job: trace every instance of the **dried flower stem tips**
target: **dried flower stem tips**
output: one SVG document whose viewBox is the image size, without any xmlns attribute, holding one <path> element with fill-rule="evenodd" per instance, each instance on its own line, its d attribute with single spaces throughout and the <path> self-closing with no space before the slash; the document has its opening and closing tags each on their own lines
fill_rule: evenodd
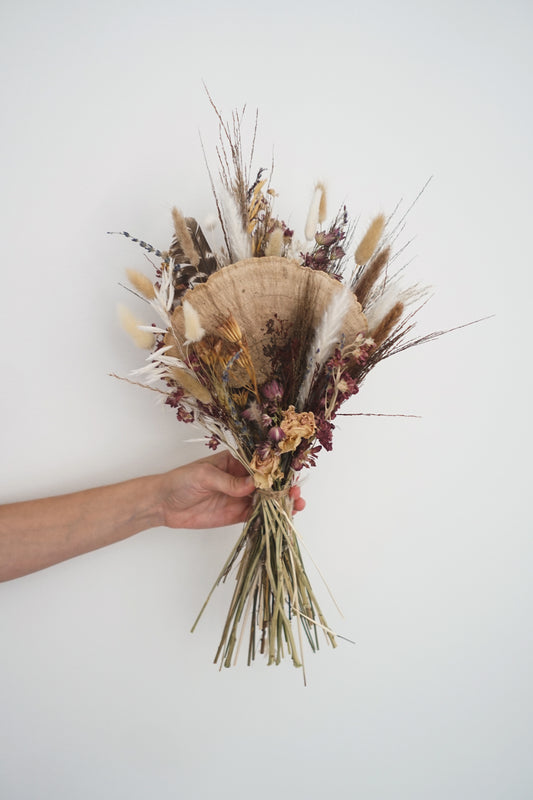
<svg viewBox="0 0 533 800">
<path fill-rule="evenodd" d="M 371 258 L 377 247 L 385 226 L 385 216 L 381 214 L 373 219 L 368 228 L 355 253 L 355 261 L 357 265 L 362 265 L 367 263 Z"/>
</svg>

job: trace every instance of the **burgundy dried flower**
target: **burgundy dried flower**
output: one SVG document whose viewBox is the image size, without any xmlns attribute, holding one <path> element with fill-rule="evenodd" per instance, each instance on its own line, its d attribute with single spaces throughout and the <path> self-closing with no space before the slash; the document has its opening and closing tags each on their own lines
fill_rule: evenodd
<svg viewBox="0 0 533 800">
<path fill-rule="evenodd" d="M 172 408 L 178 408 L 179 404 L 185 393 L 184 389 L 180 387 L 176 387 L 175 391 L 168 395 L 164 403 L 167 404 Z"/>
<path fill-rule="evenodd" d="M 176 417 L 177 416 L 178 421 L 186 423 L 190 423 L 194 421 L 194 414 L 188 411 L 179 405 L 177 411 Z"/>
<path fill-rule="evenodd" d="M 332 436 L 335 425 L 324 418 L 318 417 L 316 435 L 319 442 L 326 451 L 332 451 Z"/>
</svg>

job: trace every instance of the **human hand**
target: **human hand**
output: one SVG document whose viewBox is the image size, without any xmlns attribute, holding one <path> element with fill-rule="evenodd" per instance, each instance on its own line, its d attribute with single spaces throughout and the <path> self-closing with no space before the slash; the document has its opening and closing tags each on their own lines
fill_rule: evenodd
<svg viewBox="0 0 533 800">
<path fill-rule="evenodd" d="M 163 475 L 162 498 L 163 525 L 173 528 L 202 529 L 223 526 L 245 521 L 249 513 L 255 487 L 253 479 L 242 465 L 227 451 L 221 451 L 213 455 L 183 466 Z M 306 502 L 301 498 L 299 487 L 291 487 L 290 494 L 295 512 L 302 510 Z"/>
</svg>

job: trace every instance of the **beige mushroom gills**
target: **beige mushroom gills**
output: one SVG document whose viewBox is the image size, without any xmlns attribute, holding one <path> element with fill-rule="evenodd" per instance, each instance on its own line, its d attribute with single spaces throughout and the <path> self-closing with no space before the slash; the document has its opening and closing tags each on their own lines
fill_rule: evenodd
<svg viewBox="0 0 533 800">
<path fill-rule="evenodd" d="M 274 317 L 283 323 L 285 332 L 277 338 L 277 344 L 282 346 L 291 336 L 291 327 L 304 319 L 307 328 L 313 330 L 318 326 L 335 293 L 341 291 L 344 285 L 326 273 L 310 269 L 288 259 L 279 257 L 248 258 L 223 268 L 211 275 L 206 282 L 188 291 L 185 296 L 198 315 L 206 334 L 215 334 L 231 313 L 239 325 L 246 340 L 259 382 L 267 381 L 272 372 L 269 360 L 263 350 L 267 333 L 267 325 Z M 368 329 L 366 318 L 357 299 L 353 295 L 353 302 L 342 327 L 342 341 L 349 345 L 361 333 L 366 334 Z M 178 342 L 178 350 L 186 340 L 182 307 L 176 307 L 173 316 L 174 341 Z M 173 343 L 169 335 L 166 342 Z"/>
</svg>

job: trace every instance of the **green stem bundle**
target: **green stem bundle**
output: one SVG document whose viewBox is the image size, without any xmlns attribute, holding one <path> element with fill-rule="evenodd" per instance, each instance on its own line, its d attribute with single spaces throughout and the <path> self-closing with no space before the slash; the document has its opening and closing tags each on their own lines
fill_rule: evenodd
<svg viewBox="0 0 533 800">
<path fill-rule="evenodd" d="M 322 628 L 328 642 L 335 647 L 336 641 L 326 622 L 315 597 L 303 564 L 301 553 L 292 519 L 292 509 L 288 489 L 280 492 L 256 491 L 252 512 L 239 539 L 219 575 L 192 629 L 194 630 L 215 588 L 226 579 L 238 561 L 236 583 L 223 632 L 214 661 L 227 668 L 236 663 L 245 630 L 249 626 L 248 665 L 253 661 L 257 653 L 267 654 L 268 664 L 279 664 L 286 654 L 291 658 L 295 667 L 303 667 L 303 638 L 304 634 L 313 652 L 319 648 L 318 628 Z M 297 637 L 292 627 L 296 621 Z"/>
</svg>

